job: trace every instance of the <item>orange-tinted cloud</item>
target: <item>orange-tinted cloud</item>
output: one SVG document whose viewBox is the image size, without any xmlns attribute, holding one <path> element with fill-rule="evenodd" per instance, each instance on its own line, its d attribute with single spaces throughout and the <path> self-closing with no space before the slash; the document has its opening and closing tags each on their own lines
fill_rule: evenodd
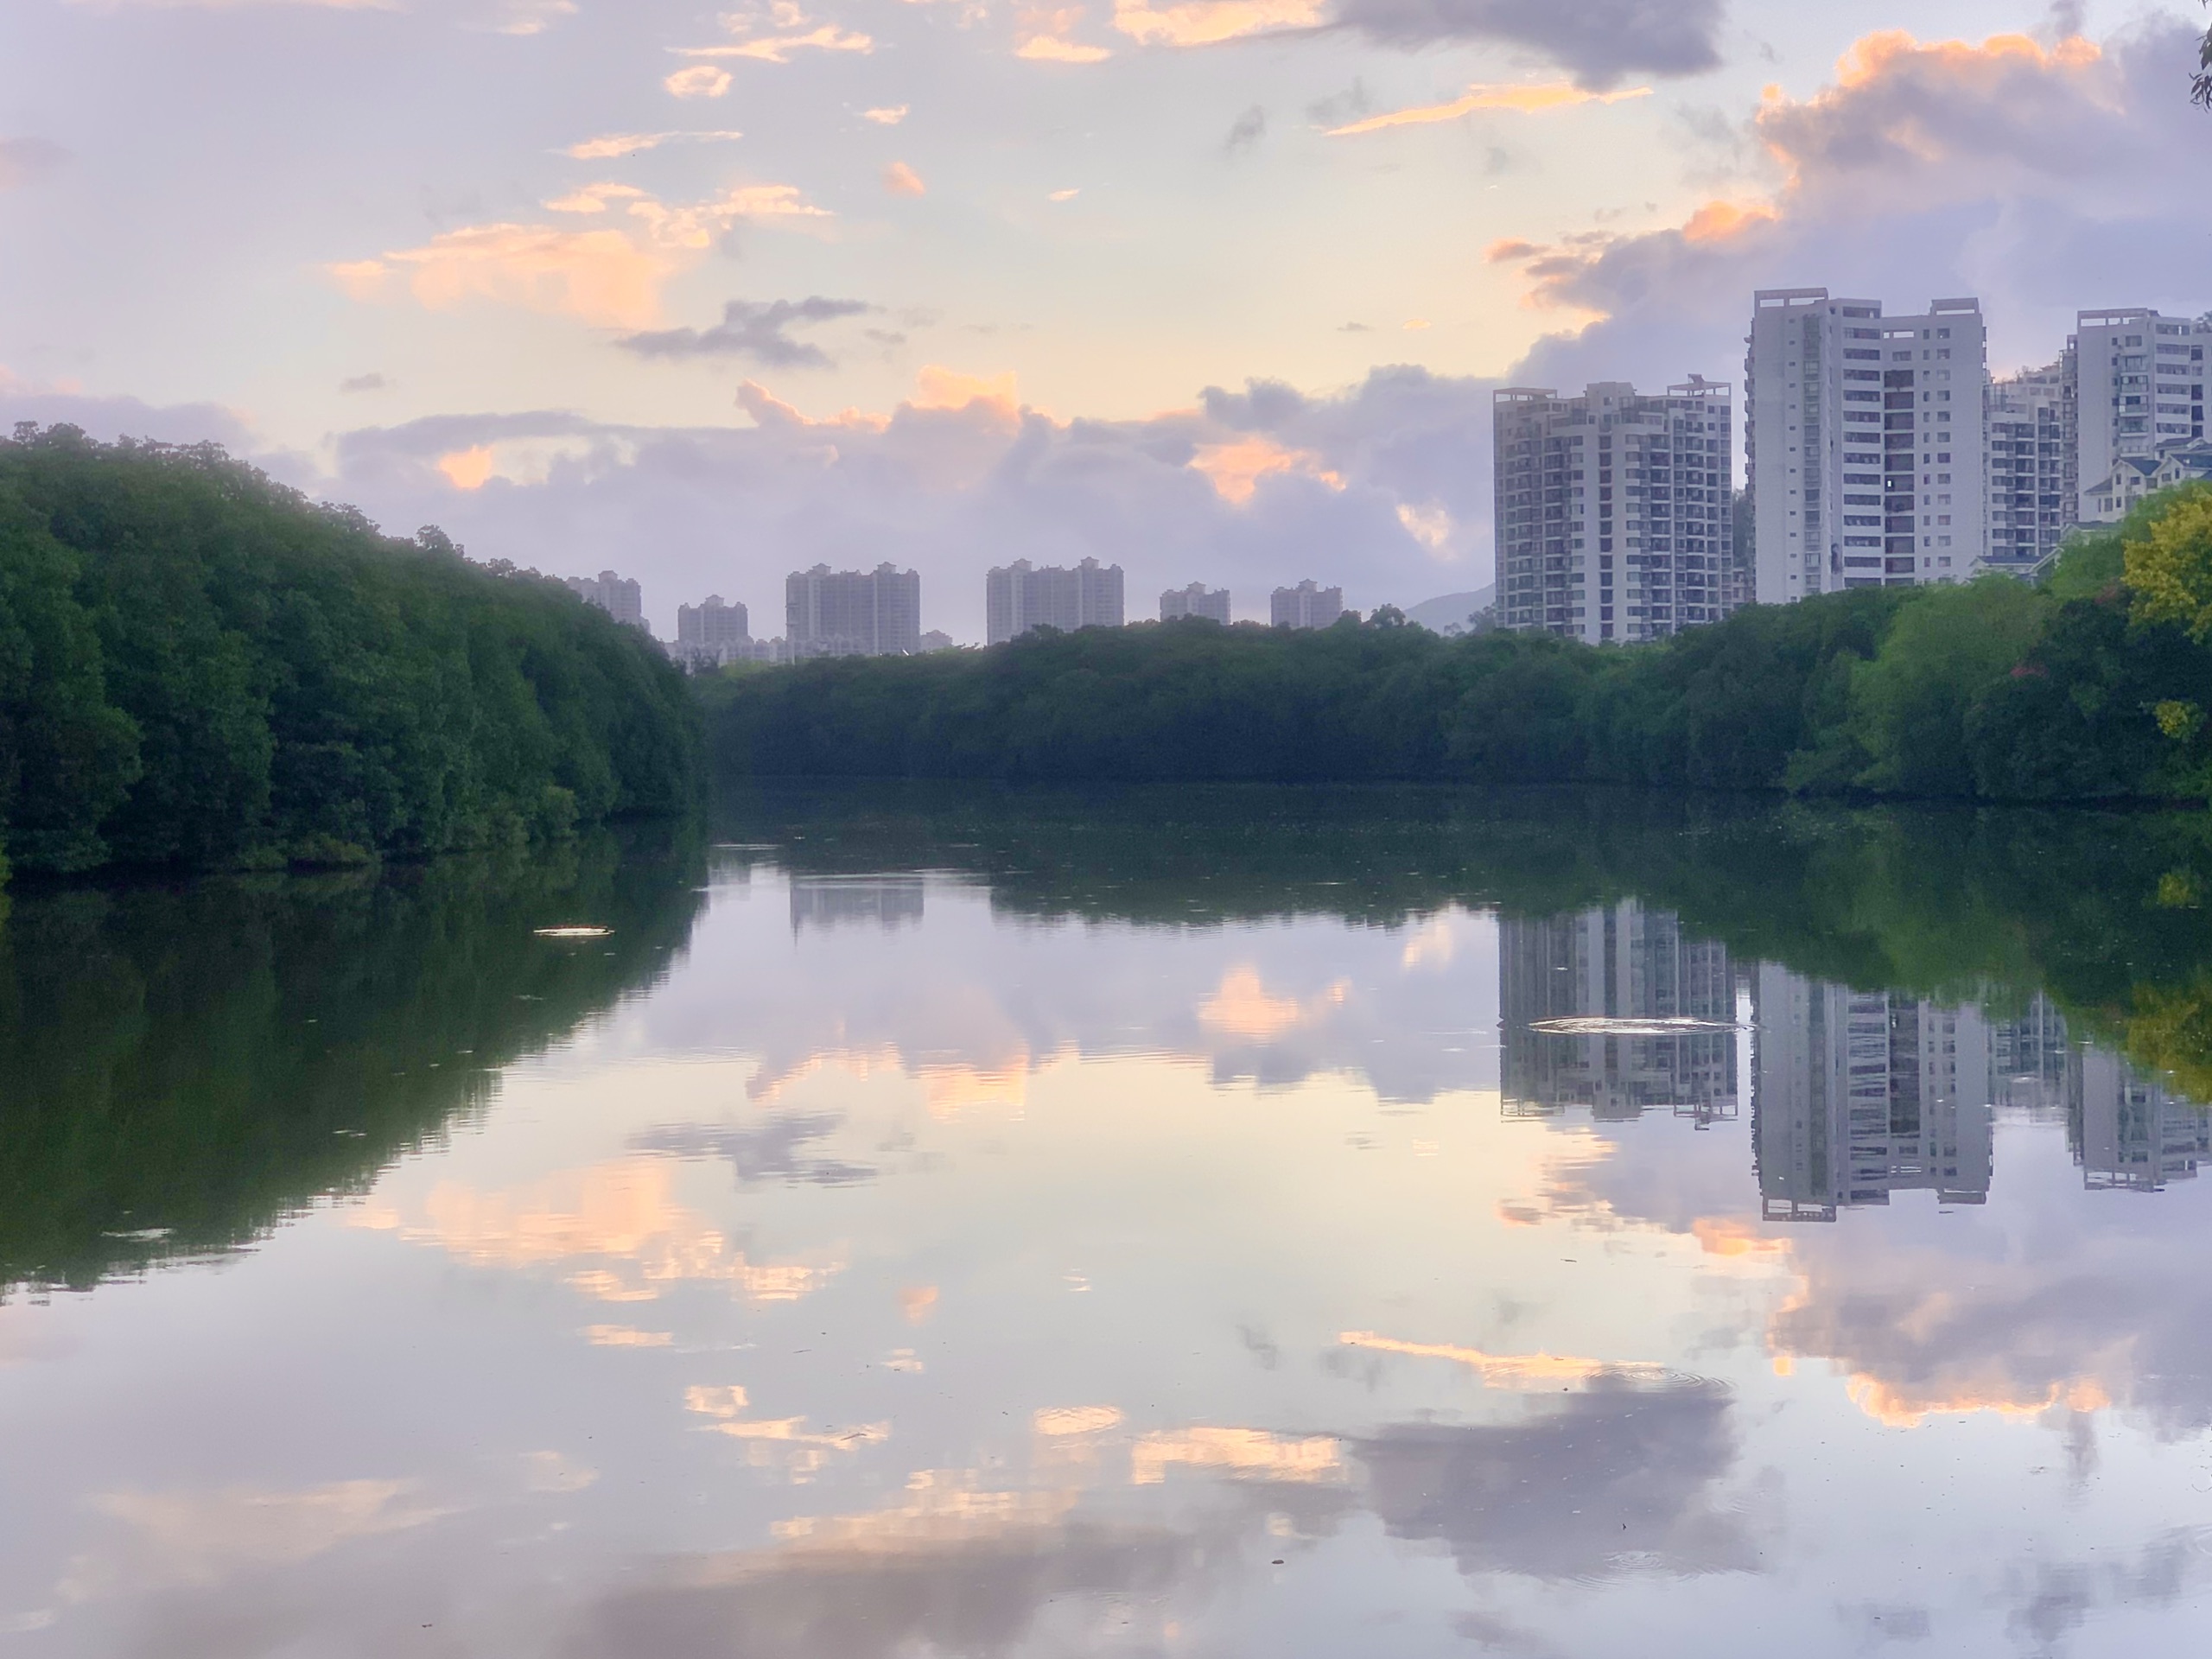
<svg viewBox="0 0 2212 1659">
<path fill-rule="evenodd" d="M 697 59 L 733 59 L 749 60 L 780 65 L 789 63 L 794 51 L 809 50 L 872 54 L 874 42 L 870 36 L 825 23 L 805 33 L 760 38 L 733 44 L 674 49 L 681 55 Z"/>
<path fill-rule="evenodd" d="M 1072 40 L 1072 33 L 1086 14 L 1084 6 L 1060 8 L 1031 7 L 1019 11 L 1017 22 L 1018 41 L 1014 55 L 1026 60 L 1073 64 L 1089 64 L 1105 60 L 1112 55 L 1108 48 Z"/>
<path fill-rule="evenodd" d="M 1239 1477 L 1255 1477 L 1274 1481 L 1312 1483 L 1337 1479 L 1345 1472 L 1338 1441 L 1334 1437 L 1289 1437 L 1251 1428 L 1201 1427 L 1144 1435 L 1131 1449 L 1131 1482 L 1139 1486 L 1161 1484 L 1173 1466 L 1194 1467 Z"/>
<path fill-rule="evenodd" d="M 904 162 L 894 162 L 886 168 L 882 176 L 883 188 L 890 194 L 918 198 L 926 194 L 926 187 L 918 174 Z"/>
<path fill-rule="evenodd" d="M 1536 1386 L 1586 1385 L 1600 1378 L 1660 1381 L 1668 1375 L 1663 1367 L 1648 1363 L 1615 1362 L 1540 1353 L 1529 1355 L 1497 1355 L 1467 1347 L 1397 1340 L 1370 1332 L 1347 1332 L 1338 1338 L 1343 1345 L 1410 1357 L 1446 1359 L 1473 1370 L 1486 1388 L 1524 1390 Z"/>
<path fill-rule="evenodd" d="M 1355 136 L 1400 126 L 1447 122 L 1475 111 L 1494 110 L 1531 113 L 1592 103 L 1606 105 L 1651 96 L 1650 87 L 1637 87 L 1605 93 L 1593 92 L 1567 82 L 1531 85 L 1475 85 L 1461 98 L 1445 103 L 1394 111 L 1325 130 L 1325 137 Z"/>
<path fill-rule="evenodd" d="M 728 91 L 733 80 L 728 72 L 710 64 L 698 64 L 676 71 L 664 79 L 664 87 L 671 95 L 680 99 L 720 98 Z"/>
<path fill-rule="evenodd" d="M 1341 491 L 1345 486 L 1341 475 L 1325 467 L 1319 457 L 1310 451 L 1289 448 L 1267 437 L 1257 435 L 1200 447 L 1189 465 L 1207 477 L 1223 499 L 1241 506 L 1251 501 L 1261 479 L 1279 474 L 1308 476 Z"/>
<path fill-rule="evenodd" d="M 1121 32 L 1143 43 L 1184 47 L 1208 45 L 1270 30 L 1314 27 L 1326 20 L 1325 0 L 1180 0 L 1177 3 L 1156 7 L 1147 0 L 1116 0 L 1114 24 Z"/>
<path fill-rule="evenodd" d="M 639 329 L 658 320 L 661 288 L 737 223 L 811 220 L 829 218 L 828 212 L 807 202 L 795 186 L 739 186 L 701 202 L 670 205 L 626 184 L 590 186 L 548 205 L 556 211 L 585 217 L 620 210 L 632 224 L 582 230 L 511 223 L 473 226 L 441 234 L 420 247 L 385 252 L 375 259 L 328 264 L 324 270 L 351 298 L 380 300 L 401 283 L 418 303 L 435 310 L 480 299 L 601 325 Z"/>
</svg>

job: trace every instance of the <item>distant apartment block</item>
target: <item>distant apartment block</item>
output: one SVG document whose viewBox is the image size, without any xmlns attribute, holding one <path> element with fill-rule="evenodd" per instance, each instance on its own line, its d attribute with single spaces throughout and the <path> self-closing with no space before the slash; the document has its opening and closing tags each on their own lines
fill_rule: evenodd
<svg viewBox="0 0 2212 1659">
<path fill-rule="evenodd" d="M 1976 570 L 1986 552 L 1985 400 L 1987 335 L 1976 299 L 1936 300 L 1923 315 L 1885 316 L 1879 302 L 1831 297 L 1826 289 L 1761 290 L 1755 296 L 1749 358 L 1746 446 L 1754 509 L 1757 599 L 1772 604 L 1853 588 L 1963 581 Z"/>
<path fill-rule="evenodd" d="M 1327 627 L 1345 613 L 1341 587 L 1320 588 L 1311 579 L 1302 581 L 1294 588 L 1277 588 L 1270 596 L 1270 620 L 1272 625 L 1305 630 Z"/>
<path fill-rule="evenodd" d="M 2076 390 L 2071 347 L 2061 361 L 1990 383 L 1985 402 L 1988 459 L 1986 493 L 1989 518 L 1985 569 L 2028 576 L 2055 553 L 2078 517 Z"/>
<path fill-rule="evenodd" d="M 2066 359 L 2074 371 L 2079 428 L 2077 471 L 2081 518 L 2094 522 L 2090 495 L 2110 484 L 2124 460 L 2157 460 L 2162 449 L 2205 439 L 2206 347 L 2212 343 L 2212 315 L 2193 320 L 2169 317 L 2145 308 L 2081 312 Z"/>
<path fill-rule="evenodd" d="M 2120 1055 L 2078 1045 L 2068 1052 L 2065 1086 L 2070 1139 L 2088 1189 L 2157 1192 L 2171 1182 L 2195 1179 L 2202 1164 L 2212 1156 L 2212 1120 L 2202 1106 L 2170 1093 L 2159 1082 L 2135 1072 Z"/>
<path fill-rule="evenodd" d="M 670 653 L 677 661 L 691 668 L 719 666 L 729 662 L 752 659 L 753 649 L 747 609 L 742 603 L 728 603 L 719 595 L 710 595 L 697 606 L 684 605 L 678 607 L 677 640 Z"/>
<path fill-rule="evenodd" d="M 1505 388 L 1493 396 L 1497 625 L 1507 629 L 1547 632 L 1589 642 L 1649 640 L 1722 619 L 1751 596 L 1734 546 L 1732 399 L 1728 386 L 1694 377 L 1660 395 L 1643 395 L 1626 383 L 1596 383 L 1574 397 L 1541 388 Z"/>
<path fill-rule="evenodd" d="M 602 571 L 596 578 L 572 577 L 564 579 L 565 584 L 589 604 L 608 613 L 616 620 L 644 630 L 646 626 L 642 612 L 641 586 L 636 580 L 621 577 L 613 571 Z"/>
<path fill-rule="evenodd" d="M 900 571 L 887 562 L 870 572 L 832 572 L 825 563 L 786 577 L 785 650 L 789 661 L 828 656 L 868 656 L 913 654 L 921 649 L 920 578 L 915 570 Z"/>
<path fill-rule="evenodd" d="M 1186 617 L 1203 617 L 1228 626 L 1231 619 L 1230 589 L 1210 589 L 1202 583 L 1194 582 L 1184 588 L 1163 591 L 1160 599 L 1160 618 L 1164 621 Z"/>
<path fill-rule="evenodd" d="M 987 572 L 987 644 L 997 645 L 1044 626 L 1071 632 L 1090 626 L 1120 627 L 1124 624 L 1124 573 L 1119 565 L 1102 567 L 1095 558 L 1085 558 L 1076 568 L 1033 567 L 1025 559 Z"/>
</svg>

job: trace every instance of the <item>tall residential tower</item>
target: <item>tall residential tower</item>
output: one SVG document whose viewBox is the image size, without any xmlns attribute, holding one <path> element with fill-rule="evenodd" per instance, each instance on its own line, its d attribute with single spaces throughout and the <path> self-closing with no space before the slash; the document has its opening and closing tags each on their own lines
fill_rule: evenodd
<svg viewBox="0 0 2212 1659">
<path fill-rule="evenodd" d="M 1775 604 L 1850 588 L 1961 581 L 1972 575 L 1986 551 L 1985 390 L 1986 380 L 1986 328 L 1976 299 L 1936 300 L 1923 315 L 1884 317 L 1879 302 L 1832 297 L 1825 288 L 1758 291 L 1746 362 L 1746 458 L 1754 507 L 1757 600 Z"/>
<path fill-rule="evenodd" d="M 1722 618 L 1751 597 L 1735 557 L 1732 501 L 1733 433 L 1731 388 L 1695 377 L 1661 395 L 1644 396 L 1625 383 L 1593 383 L 1579 397 L 1563 397 L 1550 389 L 1506 388 L 1493 394 L 1497 615 L 1502 628 L 1551 632 L 1590 642 L 1649 640 Z"/>
</svg>

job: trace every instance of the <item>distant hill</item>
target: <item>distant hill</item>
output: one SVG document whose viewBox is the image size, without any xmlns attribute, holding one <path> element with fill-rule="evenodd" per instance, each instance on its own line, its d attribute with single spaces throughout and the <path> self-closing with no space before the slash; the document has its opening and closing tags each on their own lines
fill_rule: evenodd
<svg viewBox="0 0 2212 1659">
<path fill-rule="evenodd" d="M 1440 633 L 1455 629 L 1465 630 L 1469 615 L 1492 604 L 1495 595 L 1494 583 L 1472 591 L 1443 595 L 1406 608 L 1407 620 Z"/>
</svg>

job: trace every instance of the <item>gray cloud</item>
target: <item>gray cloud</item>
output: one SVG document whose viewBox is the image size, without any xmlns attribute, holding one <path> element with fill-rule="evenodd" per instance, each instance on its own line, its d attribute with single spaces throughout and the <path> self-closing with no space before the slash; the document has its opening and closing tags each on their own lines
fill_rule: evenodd
<svg viewBox="0 0 2212 1659">
<path fill-rule="evenodd" d="M 1713 69 L 1721 62 L 1718 40 L 1724 11 L 1719 0 L 1343 0 L 1337 20 L 1382 44 L 1414 48 L 1443 41 L 1480 41 L 1523 48 L 1561 66 L 1582 86 L 1600 89 L 1615 86 L 1633 73 L 1679 77 Z"/>
<path fill-rule="evenodd" d="M 1777 175 L 1750 190 L 1740 175 L 1728 194 L 1739 201 L 1767 196 L 1770 212 L 1636 234 L 1588 232 L 1548 245 L 1500 245 L 1491 258 L 1521 267 L 1540 308 L 1599 313 L 1606 320 L 1546 338 L 1510 374 L 1516 382 L 1564 385 L 1614 378 L 1662 384 L 1692 371 L 1732 378 L 1754 288 L 1815 284 L 1898 305 L 1919 305 L 1936 295 L 1977 294 L 1991 320 L 1993 361 L 1998 368 L 2056 358 L 2077 309 L 2119 303 L 2202 309 L 2212 255 L 2212 173 L 2172 170 L 2168 158 L 2202 144 L 2203 118 L 2176 88 L 2176 63 L 2193 60 L 2189 27 L 2169 17 L 2111 39 L 2096 53 L 1992 52 L 1958 43 L 1879 46 L 1851 79 L 1811 98 L 1764 105 L 1751 119 L 1745 150 L 1766 155 Z M 1706 152 L 1726 164 L 1725 142 Z"/>
<path fill-rule="evenodd" d="M 1169 1531 L 1077 1522 L 1004 1527 L 986 1536 L 923 1541 L 894 1550 L 832 1549 L 691 1560 L 672 1564 L 654 1581 L 608 1598 L 578 1624 L 563 1650 L 566 1659 L 608 1659 L 648 1653 L 666 1659 L 734 1659 L 738 1656 L 805 1656 L 807 1659 L 890 1659 L 912 1653 L 1010 1654 L 1051 1605 L 1080 1595 L 1155 1598 L 1180 1581 L 1205 1576 L 1208 1554 L 1203 1541 Z"/>
<path fill-rule="evenodd" d="M 371 372 L 346 378 L 340 383 L 340 391 L 346 393 L 358 393 L 389 390 L 390 383 L 381 372 Z"/>
<path fill-rule="evenodd" d="M 841 1117 L 823 1113 L 786 1113 L 773 1115 L 754 1129 L 727 1126 L 674 1126 L 632 1137 L 633 1150 L 690 1158 L 720 1158 L 729 1161 L 741 1186 L 774 1180 L 790 1185 L 849 1185 L 874 1180 L 878 1172 L 870 1166 L 806 1155 L 802 1148 L 834 1133 L 843 1123 Z"/>
<path fill-rule="evenodd" d="M 1224 154 L 1233 156 L 1253 149 L 1265 134 L 1268 117 L 1263 107 L 1255 105 L 1239 115 L 1230 127 L 1224 144 Z"/>
<path fill-rule="evenodd" d="M 771 368 L 829 367 L 833 360 L 816 345 L 791 337 L 792 328 L 869 313 L 878 308 L 863 302 L 810 296 L 802 300 L 770 302 L 732 301 L 725 304 L 722 322 L 709 329 L 680 328 L 632 334 L 617 343 L 640 356 L 673 358 L 737 358 Z"/>
<path fill-rule="evenodd" d="M 10 188 L 33 181 L 54 171 L 68 159 L 68 151 L 48 141 L 36 138 L 0 138 L 0 189 Z"/>
<path fill-rule="evenodd" d="M 1744 1516 L 1714 1506 L 1712 1489 L 1738 1456 L 1732 1395 L 1717 1383 L 1682 1379 L 1656 1389 L 1605 1382 L 1522 1422 L 1463 1427 L 1418 1423 L 1393 1427 L 1352 1445 L 1368 1476 L 1368 1502 L 1393 1536 L 1443 1542 L 1465 1574 L 1510 1572 L 1546 1580 L 1581 1581 L 1654 1571 L 1681 1574 L 1755 1571 L 1758 1559 Z"/>
</svg>

